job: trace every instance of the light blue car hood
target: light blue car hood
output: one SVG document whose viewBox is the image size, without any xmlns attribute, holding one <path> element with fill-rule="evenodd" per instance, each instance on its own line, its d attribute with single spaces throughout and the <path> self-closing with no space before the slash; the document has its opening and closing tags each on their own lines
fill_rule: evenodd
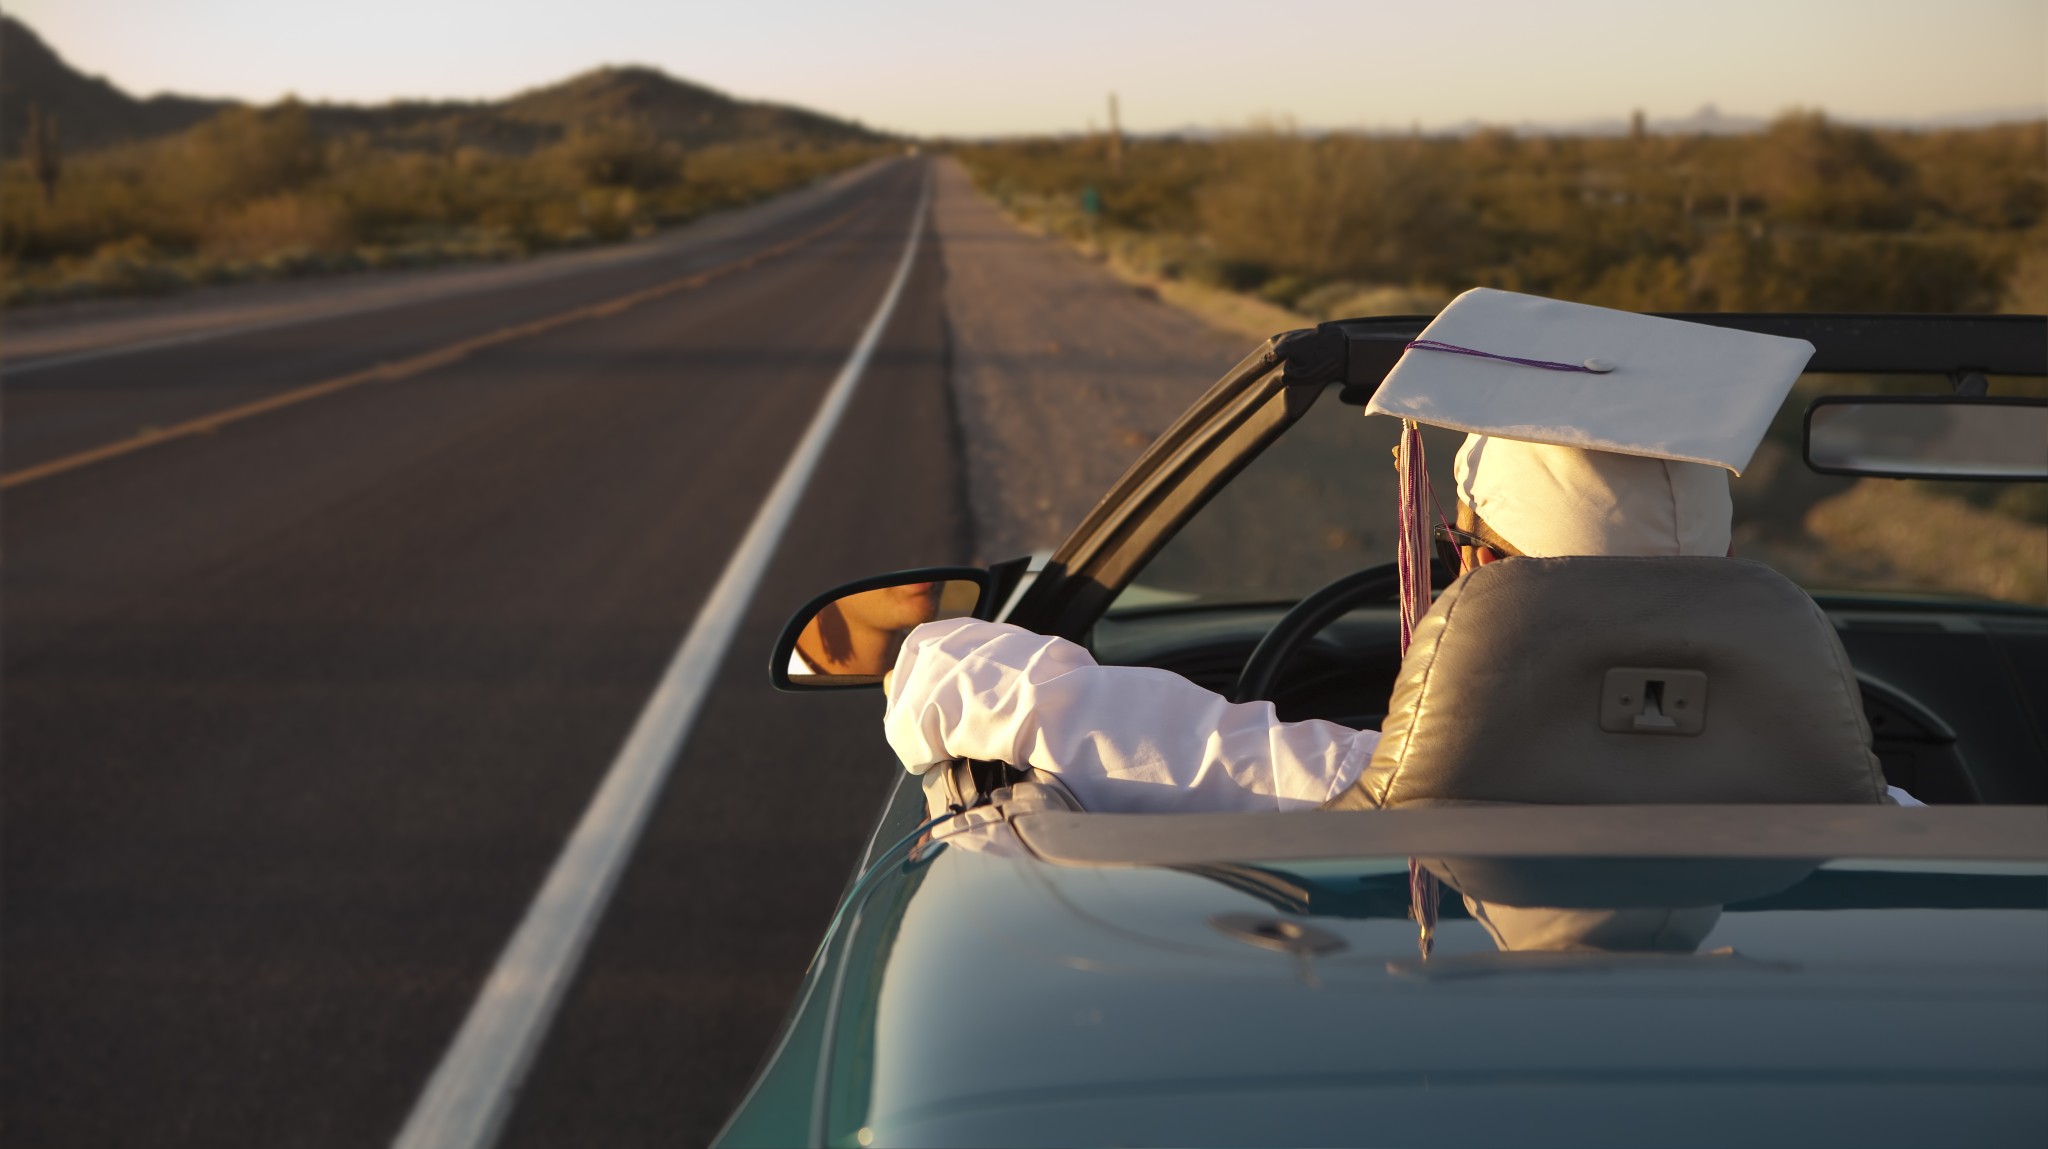
<svg viewBox="0 0 2048 1149">
<path fill-rule="evenodd" d="M 1400 918 L 1278 913 L 1286 898 L 1230 872 L 1058 867 L 1032 859 L 939 848 L 874 896 L 853 945 L 878 947 L 867 976 L 838 984 L 833 1041 L 844 1048 L 821 1086 L 827 1142 L 866 1145 L 1856 1144 L 2036 1144 L 2048 1109 L 2048 905 L 1929 908 L 1782 908 L 1723 913 L 1694 955 L 1503 953 L 1476 920 L 1444 920 L 1430 961 L 1418 961 L 1416 926 Z M 1962 878 L 2047 890 L 2039 864 L 1837 862 L 1821 874 L 1876 884 Z M 1309 958 L 1252 944 L 1215 923 L 1230 914 L 1302 921 L 1342 942 L 1342 948 Z M 1276 884 L 1341 892 L 1404 880 L 1404 858 L 1288 866 Z"/>
</svg>

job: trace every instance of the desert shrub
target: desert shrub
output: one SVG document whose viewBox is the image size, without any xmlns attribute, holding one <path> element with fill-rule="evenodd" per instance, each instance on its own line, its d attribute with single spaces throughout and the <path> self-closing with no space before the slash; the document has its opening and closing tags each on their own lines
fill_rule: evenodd
<svg viewBox="0 0 2048 1149">
<path fill-rule="evenodd" d="M 1178 264 L 1181 276 L 1191 282 L 1232 291 L 1245 292 L 1253 291 L 1273 279 L 1273 267 L 1266 263 L 1220 255 L 1210 249 L 1204 248 L 1188 253 Z"/>
<path fill-rule="evenodd" d="M 665 143 L 646 126 L 634 120 L 613 120 L 589 127 L 575 129 L 543 159 L 561 165 L 575 182 L 585 187 L 651 189 L 670 187 L 682 177 L 683 159 L 680 149 Z"/>
<path fill-rule="evenodd" d="M 1914 168 L 1923 213 L 1955 225 L 1992 230 L 2035 228 L 2048 219 L 2048 122 L 1999 125 L 1975 131 L 1893 133 L 1888 140 Z"/>
<path fill-rule="evenodd" d="M 1387 299 L 1352 299 L 1366 287 L 1415 291 L 1414 304 L 1443 299 L 1470 285 L 1487 285 L 1633 309 L 2044 310 L 2048 303 L 2048 259 L 2040 230 L 2048 218 L 2048 122 L 1926 132 L 1870 131 L 1796 111 L 1751 137 L 1521 137 L 1497 128 L 1454 139 L 1313 135 L 1271 128 L 1219 139 L 1134 141 L 1117 169 L 1099 139 L 1038 139 L 969 146 L 957 152 L 984 191 L 1039 226 L 1109 252 L 1144 254 L 1156 273 L 1259 294 L 1316 316 L 1430 309 Z M 1092 224 L 1079 211 L 1083 188 L 1098 191 L 1102 213 Z"/>
<path fill-rule="evenodd" d="M 321 190 L 346 207 L 352 221 L 366 234 L 383 234 L 411 228 L 459 224 L 476 213 L 478 193 L 502 179 L 498 165 L 483 162 L 461 167 L 453 157 L 433 153 L 385 151 L 358 139 L 339 143 L 333 151 L 329 176 L 321 182 Z M 480 198 L 495 199 L 499 196 L 487 194 Z"/>
<path fill-rule="evenodd" d="M 1282 307 L 1292 308 L 1302 296 L 1317 286 L 1315 282 L 1300 275 L 1284 274 L 1266 280 L 1255 289 L 1258 297 Z"/>
<path fill-rule="evenodd" d="M 1989 501 L 1988 505 L 1996 511 L 2014 519 L 2039 526 L 2048 526 L 2048 487 L 2038 483 L 2010 484 Z"/>
<path fill-rule="evenodd" d="M 214 204 L 238 203 L 297 190 L 316 180 L 326 171 L 326 146 L 316 132 L 303 105 L 289 99 L 269 109 L 235 108 L 222 112 L 184 135 L 174 157 L 167 157 L 156 166 L 191 198 Z"/>
<path fill-rule="evenodd" d="M 167 265 L 160 252 L 145 238 L 139 236 L 103 244 L 86 258 L 65 261 L 69 290 L 58 292 L 59 296 L 101 293 L 128 294 L 163 294 L 186 285 L 186 278 Z"/>
<path fill-rule="evenodd" d="M 1322 286 L 1295 299 L 1292 305 L 1302 314 L 1320 320 L 1327 320 L 1385 315 L 1429 315 L 1441 310 L 1452 299 L 1452 293 L 1435 288 L 1390 285 L 1365 285 L 1342 281 Z"/>
<path fill-rule="evenodd" d="M 2006 270 L 1998 256 L 1966 238 L 1942 236 L 1826 235 L 1807 233 L 1760 238 L 1727 231 L 1710 240 L 1690 262 L 1686 296 L 1671 305 L 1704 310 L 1781 310 L 1941 312 L 1994 310 L 1999 300 Z"/>
<path fill-rule="evenodd" d="M 1893 480 L 1863 479 L 1841 494 L 1817 502 L 1807 512 L 1804 527 L 1836 553 L 1877 562 L 1891 585 L 1973 593 L 2010 601 L 2048 605 L 2048 530 L 2002 510 L 1976 506 L 1951 492 Z"/>
<path fill-rule="evenodd" d="M 332 253 L 349 249 L 355 236 L 347 208 L 335 200 L 288 192 L 252 202 L 210 224 L 202 233 L 201 255 L 224 260 L 251 260 L 281 254 Z"/>
<path fill-rule="evenodd" d="M 823 145 L 775 141 L 706 148 L 686 165 L 681 151 L 632 120 L 608 120 L 531 151 L 491 151 L 447 141 L 384 143 L 357 131 L 321 136 L 304 106 L 288 101 L 270 109 L 232 109 L 177 137 L 69 158 L 57 201 L 45 204 L 24 162 L 0 165 L 0 260 L 5 260 L 4 302 L 10 305 L 85 295 L 171 290 L 192 283 L 515 256 L 553 247 L 619 239 L 755 200 L 872 158 L 882 144 Z"/>
<path fill-rule="evenodd" d="M 54 203 L 46 204 L 34 188 L 25 163 L 9 163 L 0 177 L 0 252 L 28 264 L 89 255 L 104 246 L 139 236 L 163 251 L 190 247 L 204 218 L 186 202 L 170 196 L 157 170 L 154 153 L 146 149 L 133 148 L 67 160 L 65 179 Z"/>
<path fill-rule="evenodd" d="M 1749 168 L 1752 179 L 1774 215 L 1792 222 L 1839 228 L 1896 228 L 1912 222 L 1917 204 L 1914 173 L 1873 131 L 1831 123 L 1820 112 L 1794 112 L 1778 118 L 1765 132 L 1750 155 Z"/>
<path fill-rule="evenodd" d="M 1923 480 L 1902 480 L 1901 485 L 1923 496 L 1951 499 L 1990 510 L 2015 520 L 2039 526 L 2048 526 L 2048 487 L 2041 484 L 1993 482 L 1982 483 Z"/>
<path fill-rule="evenodd" d="M 2007 279 L 2000 310 L 2013 313 L 2048 314 L 2048 234 L 2037 231 L 2022 236 L 2012 263 L 2012 269 Z"/>
<path fill-rule="evenodd" d="M 1345 277 L 1430 280 L 1472 260 L 1473 215 L 1456 185 L 1417 143 L 1341 137 L 1310 139 L 1275 130 L 1219 143 L 1218 170 L 1198 195 L 1199 215 L 1206 237 L 1223 257 L 1266 265 L 1280 272 L 1319 282 Z"/>
</svg>

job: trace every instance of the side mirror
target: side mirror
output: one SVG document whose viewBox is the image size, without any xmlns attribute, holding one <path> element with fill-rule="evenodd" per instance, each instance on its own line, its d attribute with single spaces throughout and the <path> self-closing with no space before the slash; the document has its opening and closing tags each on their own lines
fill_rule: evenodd
<svg viewBox="0 0 2048 1149">
<path fill-rule="evenodd" d="M 1805 424 L 1805 458 L 1809 468 L 1822 473 L 1879 477 L 1993 481 L 2048 480 L 2048 399 L 2017 397 L 1907 396 L 1832 396 L 1816 399 L 1807 410 Z"/>
<path fill-rule="evenodd" d="M 893 668 L 902 641 L 911 629 L 926 622 L 974 616 L 988 596 L 992 576 L 981 568 L 939 567 L 917 569 L 870 577 L 840 586 L 815 598 L 792 616 L 774 647 L 770 668 L 773 686 L 788 691 L 874 686 Z"/>
</svg>

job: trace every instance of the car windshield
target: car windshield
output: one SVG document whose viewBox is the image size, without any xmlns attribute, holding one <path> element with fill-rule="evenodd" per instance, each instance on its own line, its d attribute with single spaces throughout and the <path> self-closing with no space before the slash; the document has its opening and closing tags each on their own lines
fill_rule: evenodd
<svg viewBox="0 0 2048 1149">
<path fill-rule="evenodd" d="M 1949 388 L 1940 376 L 1855 376 L 1808 374 L 1799 379 L 1745 473 L 1732 481 L 1736 554 L 1770 564 L 1814 593 L 1948 598 L 2048 607 L 2048 483 L 1953 483 L 1818 475 L 1802 462 L 1802 418 L 1808 402 L 1823 394 L 1940 394 Z M 1396 499 L 1392 453 L 1399 425 L 1389 417 L 1362 417 L 1360 408 L 1340 402 L 1333 387 L 1293 427 L 1235 478 L 1160 551 L 1115 601 L 1112 612 L 1180 604 L 1275 603 L 1295 601 L 1341 576 L 1394 559 Z M 1447 518 L 1456 515 L 1451 466 L 1463 434 L 1425 427 L 1425 449 L 1438 503 Z M 2048 380 L 1993 376 L 1992 395 L 2048 396 Z"/>
</svg>

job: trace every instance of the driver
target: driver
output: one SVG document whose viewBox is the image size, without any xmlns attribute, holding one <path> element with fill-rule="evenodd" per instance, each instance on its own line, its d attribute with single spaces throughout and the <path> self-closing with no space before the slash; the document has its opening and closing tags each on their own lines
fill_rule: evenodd
<svg viewBox="0 0 2048 1149">
<path fill-rule="evenodd" d="M 793 648 L 789 670 L 790 675 L 882 675 L 896 663 L 899 647 L 912 628 L 932 620 L 938 613 L 940 585 L 927 582 L 886 587 L 844 596 L 822 607 L 800 633 Z"/>
<path fill-rule="evenodd" d="M 952 758 L 995 760 L 1040 769 L 1061 781 L 1085 809 L 1101 812 L 1208 812 L 1312 809 L 1346 791 L 1370 761 L 1381 734 L 1318 720 L 1281 722 L 1269 701 L 1234 704 L 1172 672 L 1146 667 L 1101 666 L 1078 644 L 1000 623 L 958 619 L 922 625 L 905 639 L 889 684 L 885 728 L 890 745 L 913 774 Z M 1456 457 L 1460 537 L 1470 566 L 1517 556 L 1730 554 L 1731 506 L 1726 473 L 1719 468 L 1471 435 Z"/>
<path fill-rule="evenodd" d="M 1481 289 L 1461 295 L 1409 348 L 1368 409 L 1469 431 L 1455 464 L 1460 541 L 1467 569 L 1509 557 L 1731 555 L 1730 472 L 1745 464 L 1812 350 L 1810 344 Z M 1102 812 L 1237 812 L 1311 810 L 1345 793 L 1371 760 L 1381 734 L 1318 720 L 1281 722 L 1269 701 L 1234 704 L 1168 670 L 1098 665 L 1080 645 L 1006 624 L 959 619 L 921 625 L 904 640 L 886 689 L 885 735 L 907 770 L 929 780 L 931 767 L 954 758 L 1003 761 L 1054 777 L 1087 810 Z M 1519 354 L 1587 343 L 1599 350 L 1616 349 L 1622 372 L 1598 359 L 1564 361 Z M 1689 427 L 1709 425 L 1703 448 L 1683 443 Z M 1559 371 L 1579 376 L 1564 386 L 1551 376 Z"/>
</svg>

